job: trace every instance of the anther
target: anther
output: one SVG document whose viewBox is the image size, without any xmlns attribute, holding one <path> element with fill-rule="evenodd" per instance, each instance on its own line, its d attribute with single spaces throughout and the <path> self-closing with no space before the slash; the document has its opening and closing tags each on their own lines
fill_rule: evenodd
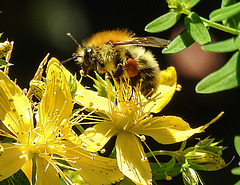
<svg viewBox="0 0 240 185">
<path fill-rule="evenodd" d="M 101 149 L 100 152 L 102 154 L 106 152 L 106 149 Z"/>
<path fill-rule="evenodd" d="M 143 143 L 146 139 L 147 138 L 143 135 L 142 136 L 141 134 L 140 139 Z"/>
</svg>

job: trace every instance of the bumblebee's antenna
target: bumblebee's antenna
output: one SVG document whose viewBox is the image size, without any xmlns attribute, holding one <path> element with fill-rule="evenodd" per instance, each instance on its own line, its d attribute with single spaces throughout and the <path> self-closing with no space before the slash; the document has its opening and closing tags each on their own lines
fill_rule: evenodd
<svg viewBox="0 0 240 185">
<path fill-rule="evenodd" d="M 80 47 L 81 46 L 78 42 L 71 34 L 72 33 L 67 33 L 66 35 L 71 38 L 76 45 Z"/>
<path fill-rule="evenodd" d="M 60 62 L 62 64 L 63 64 L 74 60 L 78 57 L 74 56 L 73 57 L 66 59 Z"/>
</svg>

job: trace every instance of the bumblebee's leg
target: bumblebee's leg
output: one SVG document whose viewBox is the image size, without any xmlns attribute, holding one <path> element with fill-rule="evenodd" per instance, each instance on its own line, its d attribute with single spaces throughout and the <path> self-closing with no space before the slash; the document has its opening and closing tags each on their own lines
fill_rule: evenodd
<svg viewBox="0 0 240 185">
<path fill-rule="evenodd" d="M 113 72 L 113 77 L 115 78 L 119 78 L 121 75 L 122 77 L 122 75 L 124 71 L 124 67 L 122 63 L 118 63 L 116 68 Z"/>
</svg>

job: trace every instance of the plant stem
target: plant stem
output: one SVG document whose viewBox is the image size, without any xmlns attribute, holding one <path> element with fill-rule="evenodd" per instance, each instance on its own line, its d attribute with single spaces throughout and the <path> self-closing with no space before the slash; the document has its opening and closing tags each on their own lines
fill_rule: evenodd
<svg viewBox="0 0 240 185">
<path fill-rule="evenodd" d="M 152 157 L 153 155 L 151 154 L 157 155 L 161 155 L 174 156 L 175 154 L 175 152 L 173 151 L 157 150 L 159 151 L 154 151 L 147 153 L 146 154 L 147 157 Z"/>
<path fill-rule="evenodd" d="M 207 24 L 207 26 L 209 26 L 225 32 L 235 35 L 240 35 L 240 30 L 235 29 L 233 28 L 227 27 L 221 24 L 214 22 L 211 21 L 202 17 L 199 18 L 203 21 L 203 23 Z"/>
</svg>

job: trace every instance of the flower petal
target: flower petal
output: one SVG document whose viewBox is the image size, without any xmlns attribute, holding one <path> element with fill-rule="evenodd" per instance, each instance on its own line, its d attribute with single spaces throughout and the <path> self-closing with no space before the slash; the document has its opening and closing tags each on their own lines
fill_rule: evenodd
<svg viewBox="0 0 240 185">
<path fill-rule="evenodd" d="M 84 106 L 85 107 L 101 110 L 107 111 L 109 110 L 108 105 L 109 107 L 109 100 L 106 98 L 99 96 L 98 97 L 98 93 L 94 91 L 88 90 L 83 86 L 79 83 L 78 84 L 78 85 L 76 93 L 74 97 L 74 101 L 79 104 Z M 68 80 L 71 78 L 73 78 L 73 75 L 59 62 L 56 58 L 52 58 L 48 63 L 48 67 L 51 66 L 52 63 L 58 63 L 67 79 Z"/>
<path fill-rule="evenodd" d="M 21 169 L 25 174 L 27 177 L 30 183 L 31 181 L 32 183 L 32 160 L 27 161 L 24 165 L 23 165 Z"/>
<path fill-rule="evenodd" d="M 0 181 L 1 181 L 7 178 L 15 173 L 19 170 L 21 169 L 21 168 L 27 161 L 25 157 L 23 157 L 23 154 L 21 149 L 22 145 L 15 145 L 8 143 L 1 143 L 0 146 Z"/>
<path fill-rule="evenodd" d="M 118 166 L 121 172 L 137 184 L 145 185 L 149 185 L 152 184 L 151 181 L 152 177 L 151 170 L 149 163 L 147 159 L 143 148 L 136 136 L 129 132 L 121 132 L 117 134 L 116 147 L 117 160 Z"/>
<path fill-rule="evenodd" d="M 91 185 L 98 185 L 115 183 L 123 178 L 123 174 L 119 171 L 116 161 L 116 159 L 113 159 L 99 156 L 91 153 L 67 141 L 63 141 L 66 147 L 66 153 L 64 153 L 64 157 L 71 159 L 67 162 L 73 167 L 79 170 L 77 171 L 84 180 L 86 182 Z"/>
<path fill-rule="evenodd" d="M 59 175 L 58 174 L 54 167 L 50 164 L 50 166 L 46 159 L 36 156 L 37 171 L 36 172 L 36 185 L 59 185 L 60 183 Z"/>
<path fill-rule="evenodd" d="M 146 121 L 145 128 L 143 125 L 142 129 L 138 130 L 138 133 L 141 134 L 147 135 L 152 137 L 158 142 L 164 144 L 170 144 L 183 141 L 187 139 L 193 135 L 197 133 L 203 132 L 207 127 L 218 119 L 222 116 L 223 112 L 207 124 L 204 125 L 194 129 L 191 128 L 188 123 L 183 120 L 183 119 L 179 117 L 173 116 L 156 117 L 147 119 Z"/>
<path fill-rule="evenodd" d="M 150 101 L 146 106 L 144 110 L 144 112 L 152 112 L 157 113 L 161 111 L 169 102 L 174 94 L 177 88 L 177 75 L 174 67 L 169 67 L 165 70 L 161 71 L 160 77 L 160 81 L 161 80 L 157 90 L 152 96 L 152 97 L 157 96 L 156 99 L 157 97 L 156 101 Z"/>
<path fill-rule="evenodd" d="M 46 80 L 47 81 L 47 85 L 45 93 L 43 95 L 42 100 L 39 107 L 39 121 L 38 125 L 44 126 L 47 131 L 51 134 L 55 127 L 60 125 L 60 124 L 63 120 L 64 119 L 68 119 L 71 114 L 73 106 L 70 90 L 69 86 L 67 82 L 66 78 L 63 73 L 61 66 L 56 63 L 52 63 L 48 68 Z M 50 61 L 54 60 L 55 59 L 51 59 Z"/>
<path fill-rule="evenodd" d="M 99 110 L 109 111 L 109 104 L 113 102 L 111 102 L 106 98 L 99 96 L 98 97 L 98 93 L 94 91 L 88 90 L 84 88 L 80 91 L 77 92 L 75 97 L 74 99 L 76 102 L 77 103 L 86 107 Z"/>
<path fill-rule="evenodd" d="M 33 128 L 32 117 L 32 112 L 29 101 L 20 88 L 12 81 L 1 71 L 0 72 L 0 119 L 4 124 L 13 134 L 17 135 L 18 131 L 20 133 L 27 132 Z"/>
<path fill-rule="evenodd" d="M 84 148 L 85 148 L 89 151 L 95 152 L 98 151 L 104 147 L 104 146 L 115 133 L 117 132 L 109 122 L 103 121 L 94 126 L 86 129 L 79 137 L 81 139 L 84 146 Z"/>
</svg>

